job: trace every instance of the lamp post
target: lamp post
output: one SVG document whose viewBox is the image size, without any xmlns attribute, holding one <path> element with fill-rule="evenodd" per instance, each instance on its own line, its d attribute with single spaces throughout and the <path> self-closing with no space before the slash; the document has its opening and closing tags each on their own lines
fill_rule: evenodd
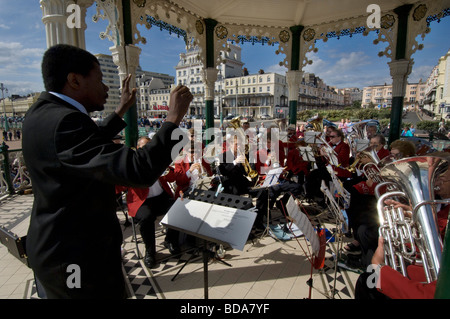
<svg viewBox="0 0 450 319">
<path fill-rule="evenodd" d="M 236 116 L 238 116 L 238 81 L 236 78 Z"/>
<path fill-rule="evenodd" d="M 4 92 L 5 90 L 7 94 L 8 93 L 8 89 L 6 87 L 5 88 L 3 83 L 0 83 L 0 88 L 2 92 L 3 105 L 4 117 L 4 127 L 5 131 L 7 131 L 9 130 L 7 122 L 6 109 L 4 94 Z"/>
</svg>

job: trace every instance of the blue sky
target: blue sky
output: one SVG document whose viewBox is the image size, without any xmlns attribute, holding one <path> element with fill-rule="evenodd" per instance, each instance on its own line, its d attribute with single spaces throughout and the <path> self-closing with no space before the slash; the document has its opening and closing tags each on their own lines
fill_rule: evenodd
<svg viewBox="0 0 450 319">
<path fill-rule="evenodd" d="M 42 56 L 46 48 L 45 30 L 42 21 L 42 13 L 38 0 L 0 0 L 0 81 L 9 89 L 9 94 L 24 94 L 43 91 L 40 66 Z M 336 39 L 329 39 L 328 43 L 317 42 L 318 52 L 308 56 L 313 60 L 313 64 L 305 68 L 304 72 L 311 72 L 322 78 L 327 85 L 342 87 L 363 87 L 368 85 L 392 83 L 386 57 L 378 57 L 377 53 L 385 48 L 384 42 L 374 46 L 375 33 L 371 32 L 369 36 L 355 35 L 351 38 L 347 36 Z M 138 46 L 142 49 L 140 60 L 141 66 L 144 70 L 165 73 L 175 76 L 175 67 L 179 58 L 179 54 L 185 50 L 184 40 L 154 26 L 149 30 L 140 27 L 141 34 L 147 38 L 147 44 Z M 433 22 L 431 26 L 432 32 L 425 37 L 423 50 L 416 52 L 413 56 L 415 62 L 412 73 L 408 79 L 410 83 L 426 79 L 438 61 L 450 48 L 450 17 L 446 17 L 439 23 Z M 278 66 L 284 56 L 275 54 L 276 46 L 244 44 L 242 48 L 242 61 L 250 73 L 256 73 L 259 69 L 282 74 L 287 70 Z M 110 54 L 109 47 L 113 44 L 108 40 L 101 40 L 98 34 L 106 29 L 107 21 L 91 22 L 95 11 L 94 5 L 88 11 L 86 19 L 88 26 L 86 33 L 86 48 L 92 53 Z"/>
</svg>

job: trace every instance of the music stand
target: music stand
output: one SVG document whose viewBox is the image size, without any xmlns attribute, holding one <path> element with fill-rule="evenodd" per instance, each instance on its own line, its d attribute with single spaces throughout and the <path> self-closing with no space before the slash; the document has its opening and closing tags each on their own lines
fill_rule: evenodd
<svg viewBox="0 0 450 319">
<path fill-rule="evenodd" d="M 161 221 L 161 224 L 193 236 L 202 239 L 203 264 L 204 278 L 204 291 L 205 299 L 208 299 L 208 262 L 212 252 L 208 250 L 208 242 L 212 243 L 229 245 L 233 248 L 243 250 L 257 214 L 248 210 L 252 205 L 251 199 L 243 198 L 239 196 L 221 193 L 216 197 L 214 192 L 205 190 L 194 189 L 187 199 L 178 199 L 164 217 Z M 192 258 L 191 256 L 173 278 L 172 281 L 176 277 Z M 232 266 L 218 258 L 215 259 L 230 267 Z"/>
<path fill-rule="evenodd" d="M 316 161 L 313 150 L 311 150 L 313 149 L 309 146 L 305 147 L 299 147 L 300 155 L 304 161 L 312 162 L 316 162 Z"/>
<path fill-rule="evenodd" d="M 265 230 L 263 232 L 260 237 L 262 238 L 263 237 L 270 233 L 269 218 L 270 220 L 270 192 L 269 188 L 275 185 L 279 182 L 279 178 L 284 169 L 283 167 L 279 167 L 277 168 L 271 169 L 266 175 L 266 177 L 263 184 L 260 188 L 265 188 L 267 192 L 267 209 L 266 226 Z M 275 235 L 276 240 L 278 240 L 278 237 L 277 239 Z"/>
<path fill-rule="evenodd" d="M 321 190 L 324 194 L 327 205 L 330 211 L 334 218 L 336 227 L 332 235 L 329 239 L 328 242 L 334 237 L 337 239 L 337 245 L 335 258 L 334 263 L 334 282 L 331 299 L 332 298 L 334 299 L 336 292 L 337 272 L 338 264 L 343 244 L 343 234 L 348 231 L 348 218 L 344 208 L 341 208 L 335 198 L 335 197 L 325 183 L 325 181 L 322 181 Z"/>
</svg>

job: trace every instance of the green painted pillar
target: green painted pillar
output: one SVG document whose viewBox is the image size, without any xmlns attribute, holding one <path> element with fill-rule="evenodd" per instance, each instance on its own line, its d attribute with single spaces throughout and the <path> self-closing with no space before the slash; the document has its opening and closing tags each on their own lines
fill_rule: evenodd
<svg viewBox="0 0 450 319">
<path fill-rule="evenodd" d="M 131 106 L 124 116 L 124 120 L 127 124 L 125 131 L 125 142 L 127 146 L 132 147 L 136 147 L 138 138 L 137 112 L 137 107 L 136 103 Z M 130 2 L 131 1 L 127 0 L 122 1 L 123 17 L 124 39 L 124 49 L 126 53 L 126 46 L 134 44 L 133 43 L 131 12 Z M 130 85 L 134 86 L 135 82 Z"/>
<path fill-rule="evenodd" d="M 205 77 L 205 123 L 206 129 L 213 128 L 214 126 L 214 93 L 215 83 L 217 79 L 217 69 L 215 68 L 214 47 L 214 29 L 218 22 L 212 19 L 204 19 L 205 26 L 206 46 L 206 56 Z M 206 143 L 209 143 L 211 140 L 209 136 L 206 136 Z"/>
<path fill-rule="evenodd" d="M 440 265 L 441 265 L 436 286 L 435 294 L 434 299 L 450 299 L 450 273 L 448 269 L 448 265 L 450 265 L 450 231 L 447 226 L 447 229 L 444 241 L 444 246 Z"/>
<path fill-rule="evenodd" d="M 398 20 L 397 39 L 396 43 L 395 60 L 389 63 L 390 68 L 393 79 L 393 90 L 392 107 L 390 123 L 389 144 L 400 138 L 402 118 L 403 104 L 408 75 L 411 71 L 412 63 L 406 56 L 407 39 L 408 29 L 408 19 L 409 13 L 413 5 L 408 4 L 399 7 L 393 10 L 397 15 Z"/>
<path fill-rule="evenodd" d="M 300 25 L 298 26 L 294 26 L 290 28 L 292 35 L 291 59 L 290 64 L 290 71 L 300 71 L 300 48 L 301 46 L 300 41 L 301 37 L 301 33 L 304 27 Z M 298 90 L 295 92 L 289 92 L 289 124 L 293 124 L 296 125 L 297 117 L 298 95 L 298 91 L 299 83 L 293 83 L 289 85 L 289 91 L 294 90 Z"/>
</svg>

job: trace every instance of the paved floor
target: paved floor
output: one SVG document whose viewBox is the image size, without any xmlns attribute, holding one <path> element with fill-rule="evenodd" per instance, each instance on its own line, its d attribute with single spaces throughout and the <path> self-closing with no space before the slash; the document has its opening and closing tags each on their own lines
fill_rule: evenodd
<svg viewBox="0 0 450 319">
<path fill-rule="evenodd" d="M 216 259 L 209 259 L 205 273 L 202 252 L 187 245 L 183 245 L 184 251 L 179 256 L 172 256 L 161 244 L 164 238 L 162 225 L 158 224 L 157 233 L 157 251 L 158 266 L 150 270 L 145 267 L 142 259 L 137 258 L 136 247 L 132 234 L 132 226 L 125 226 L 125 215 L 118 210 L 124 233 L 124 270 L 127 275 L 131 299 L 204 299 L 207 292 L 209 299 L 324 299 L 328 298 L 343 299 L 354 299 L 354 285 L 358 277 L 358 273 L 339 268 L 335 269 L 334 257 L 336 252 L 336 242 L 328 242 L 326 250 L 325 267 L 320 270 L 313 269 L 306 256 L 310 256 L 310 244 L 303 236 L 284 241 L 257 232 L 254 238 L 248 241 L 242 251 L 230 248 L 226 249 L 223 259 L 228 265 Z M 4 245 L 0 245 L 0 298 L 27 299 L 37 298 L 32 271 L 22 262 L 11 254 Z M 33 195 L 16 195 L 0 201 L 0 224 L 20 237 L 26 235 Z M 274 225 L 284 220 L 282 215 L 276 216 L 278 210 L 272 211 Z M 145 251 L 138 234 L 138 245 L 141 256 Z M 328 224 L 331 230 L 336 225 Z M 312 281 L 312 288 L 307 284 Z M 326 212 L 320 216 L 327 216 Z"/>
</svg>

